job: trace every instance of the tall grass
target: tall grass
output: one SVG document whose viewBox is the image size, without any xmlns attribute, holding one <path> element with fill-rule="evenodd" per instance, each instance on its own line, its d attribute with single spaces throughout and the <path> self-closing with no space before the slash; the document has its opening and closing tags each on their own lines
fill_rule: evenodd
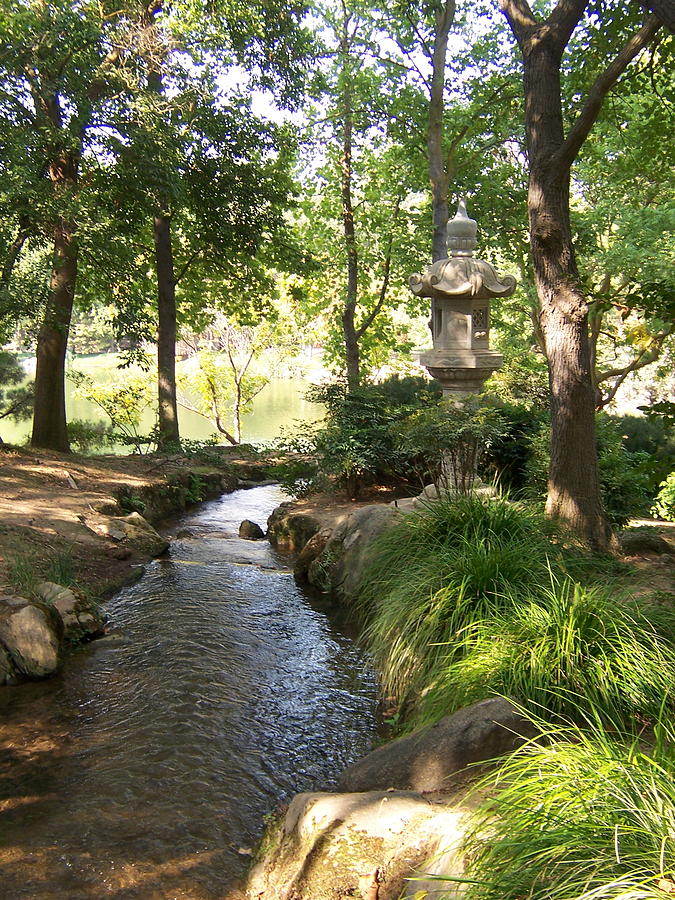
<svg viewBox="0 0 675 900">
<path fill-rule="evenodd" d="M 72 552 L 62 549 L 56 549 L 41 557 L 23 552 L 17 552 L 7 558 L 8 579 L 13 588 L 21 595 L 30 598 L 35 596 L 37 586 L 44 581 L 50 581 L 67 587 L 73 585 L 75 581 L 75 570 Z"/>
<path fill-rule="evenodd" d="M 481 787 L 493 795 L 483 805 L 466 846 L 468 863 L 466 900 L 662 900 L 675 894 L 675 730 L 663 716 L 655 729 L 650 749 L 634 735 L 606 732 L 600 723 L 590 720 L 582 727 L 567 724 L 551 731 L 540 723 L 541 738 L 517 750 Z"/>
<path fill-rule="evenodd" d="M 364 635 L 380 670 L 384 692 L 398 700 L 410 725 L 429 723 L 469 703 L 499 692 L 558 713 L 573 714 L 577 708 L 597 708 L 610 718 L 655 717 L 664 698 L 672 699 L 675 682 L 675 614 L 663 610 L 658 617 L 635 605 L 622 604 L 603 589 L 578 583 L 598 561 L 567 547 L 538 512 L 525 505 L 473 496 L 437 502 L 421 513 L 410 515 L 382 536 L 374 547 L 372 565 L 361 590 L 360 609 L 365 621 Z"/>
<path fill-rule="evenodd" d="M 672 706 L 675 689 L 675 614 L 665 609 L 656 610 L 613 599 L 601 587 L 585 588 L 567 577 L 560 580 L 552 579 L 549 586 L 512 597 L 512 603 L 465 628 L 452 655 L 439 672 L 420 704 L 420 719 L 433 722 L 449 710 L 473 703 L 493 692 L 517 698 L 532 709 L 545 708 L 550 712 L 569 716 L 592 711 L 610 723 L 640 718 L 656 719 L 664 703 Z"/>
<path fill-rule="evenodd" d="M 385 691 L 409 703 L 430 685 L 438 667 L 452 657 L 458 636 L 470 621 L 496 613 L 511 603 L 509 588 L 527 589 L 548 579 L 549 566 L 558 551 L 548 540 L 546 522 L 533 509 L 501 499 L 485 500 L 470 496 L 452 500 L 441 500 L 422 512 L 405 516 L 398 525 L 384 533 L 375 546 L 371 565 L 363 584 L 358 604 L 366 622 L 365 637 L 379 666 Z"/>
</svg>

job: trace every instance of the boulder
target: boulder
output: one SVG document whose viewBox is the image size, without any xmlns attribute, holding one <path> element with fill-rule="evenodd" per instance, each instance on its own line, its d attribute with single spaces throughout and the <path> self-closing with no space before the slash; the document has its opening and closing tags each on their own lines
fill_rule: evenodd
<svg viewBox="0 0 675 900">
<path fill-rule="evenodd" d="M 297 556 L 294 567 L 294 574 L 296 578 L 303 579 L 307 579 L 308 572 L 310 564 L 323 552 L 333 532 L 333 527 L 322 528 L 322 529 L 311 537 Z"/>
<path fill-rule="evenodd" d="M 0 643 L 0 686 L 8 684 L 15 684 L 18 680 L 18 673 L 7 650 Z"/>
<path fill-rule="evenodd" d="M 274 509 L 267 522 L 268 528 L 267 535 L 272 545 L 293 552 L 300 552 L 308 541 L 322 528 L 322 523 L 317 517 L 304 513 L 294 512 L 295 503 L 288 501 Z"/>
<path fill-rule="evenodd" d="M 60 668 L 62 657 L 63 624 L 57 612 L 46 604 L 13 596 L 0 597 L 0 643 L 4 646 L 13 666 L 20 674 L 28 678 L 43 678 L 53 674 Z"/>
<path fill-rule="evenodd" d="M 250 900 L 334 900 L 339 897 L 359 897 L 368 900 L 396 900 L 403 895 L 412 899 L 421 890 L 417 877 L 439 868 L 439 860 L 443 860 L 442 874 L 461 874 L 463 870 L 460 847 L 472 805 L 459 796 L 451 805 L 435 803 L 413 792 L 376 792 L 355 794 L 307 793 L 296 795 L 285 816 L 269 827 L 263 841 L 264 853 L 251 870 L 245 891 Z M 452 885 L 446 882 L 442 896 L 452 897 Z"/>
<path fill-rule="evenodd" d="M 238 533 L 240 538 L 248 540 L 260 540 L 265 538 L 265 533 L 259 525 L 251 520 L 245 519 L 240 524 Z"/>
<path fill-rule="evenodd" d="M 651 532 L 643 531 L 630 531 L 619 534 L 619 541 L 624 555 L 631 556 L 675 554 L 675 548 L 667 540 L 660 536 Z"/>
<path fill-rule="evenodd" d="M 73 643 L 90 640 L 103 634 L 106 618 L 97 603 L 77 595 L 72 590 L 52 582 L 42 582 L 35 590 L 36 594 L 48 605 L 55 609 L 63 622 L 66 639 Z"/>
<path fill-rule="evenodd" d="M 448 788 L 448 778 L 473 763 L 486 761 L 509 753 L 534 735 L 533 727 L 510 701 L 503 698 L 491 698 L 479 702 L 445 717 L 435 724 L 381 746 L 345 770 L 338 781 L 338 789 L 348 791 L 368 791 L 391 788 L 424 792 L 441 791 Z"/>
<path fill-rule="evenodd" d="M 322 591 L 334 593 L 339 599 L 349 602 L 355 599 L 358 594 L 363 576 L 367 568 L 370 548 L 376 538 L 398 521 L 401 514 L 395 507 L 379 504 L 358 508 L 342 521 L 337 524 L 322 550 L 307 566 L 307 577 L 310 583 Z"/>
<path fill-rule="evenodd" d="M 137 512 L 133 512 L 123 517 L 115 517 L 100 527 L 100 533 L 116 541 L 123 541 L 139 554 L 143 556 L 156 557 L 166 551 L 169 546 L 169 542 L 161 536 L 157 532 L 144 517 Z"/>
</svg>

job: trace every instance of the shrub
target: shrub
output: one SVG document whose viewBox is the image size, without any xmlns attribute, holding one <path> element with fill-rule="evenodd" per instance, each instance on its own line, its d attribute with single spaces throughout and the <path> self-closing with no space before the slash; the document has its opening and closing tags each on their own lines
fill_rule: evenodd
<svg viewBox="0 0 675 900">
<path fill-rule="evenodd" d="M 93 450 L 100 450 L 104 448 L 113 446 L 116 438 L 112 432 L 112 428 L 102 421 L 92 422 L 85 420 L 75 419 L 68 422 L 67 429 L 69 443 L 79 452 L 83 454 L 89 453 Z"/>
<path fill-rule="evenodd" d="M 308 400 L 325 405 L 325 421 L 313 427 L 304 422 L 296 432 L 287 433 L 277 442 L 276 450 L 289 455 L 289 459 L 278 467 L 276 473 L 286 491 L 299 495 L 333 487 L 346 491 L 350 498 L 357 499 L 368 484 L 387 483 L 409 476 L 410 472 L 397 445 L 399 423 L 416 408 L 437 402 L 438 390 L 423 378 L 410 377 L 404 378 L 393 377 L 380 384 L 366 384 L 351 393 L 343 384 L 331 384 L 314 387 L 307 394 Z"/>
<path fill-rule="evenodd" d="M 415 472 L 422 486 L 432 481 L 437 487 L 444 488 L 453 487 L 466 494 L 471 488 L 483 457 L 497 440 L 501 439 L 506 431 L 502 416 L 496 408 L 481 404 L 480 397 L 467 398 L 459 408 L 446 401 L 412 413 L 401 423 L 397 446 L 406 468 Z"/>
<path fill-rule="evenodd" d="M 592 720 L 583 728 L 564 724 L 552 730 L 539 721 L 540 740 L 524 745 L 481 784 L 482 789 L 494 795 L 483 804 L 465 846 L 468 867 L 462 880 L 466 887 L 466 900 L 591 900 L 665 900 L 675 894 L 675 731 L 665 715 L 658 723 L 650 749 L 633 734 L 609 733 Z"/>
<path fill-rule="evenodd" d="M 667 521 L 675 521 L 675 471 L 670 473 L 666 480 L 661 483 L 659 492 L 656 497 L 655 503 L 650 510 L 651 514 Z"/>
<path fill-rule="evenodd" d="M 656 495 L 659 485 L 675 467 L 675 431 L 670 423 L 659 417 L 646 415 L 642 416 L 633 416 L 611 417 L 621 434 L 623 446 L 630 453 L 647 453 L 649 478 L 648 491 L 651 497 Z"/>
<path fill-rule="evenodd" d="M 597 419 L 598 461 L 602 496 L 606 514 L 613 525 L 620 527 L 626 524 L 631 517 L 646 513 L 649 505 L 650 491 L 650 464 L 648 454 L 641 451 L 630 452 L 623 446 L 620 427 L 606 415 L 600 414 Z M 550 424 L 541 427 L 532 439 L 530 456 L 526 465 L 526 494 L 534 499 L 544 498 L 546 494 L 549 459 Z"/>
</svg>

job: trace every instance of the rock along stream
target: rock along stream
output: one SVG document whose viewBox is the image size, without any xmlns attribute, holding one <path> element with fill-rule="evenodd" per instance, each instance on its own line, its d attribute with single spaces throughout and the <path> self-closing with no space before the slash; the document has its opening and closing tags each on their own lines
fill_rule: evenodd
<svg viewBox="0 0 675 900">
<path fill-rule="evenodd" d="M 260 836 L 264 817 L 295 792 L 330 785 L 340 770 L 369 749 L 376 729 L 376 681 L 363 653 L 317 604 L 296 587 L 286 558 L 267 545 L 236 538 L 239 521 L 247 517 L 262 524 L 282 498 L 276 487 L 261 487 L 224 496 L 182 520 L 168 558 L 149 565 L 145 577 L 106 604 L 114 633 L 72 657 L 59 678 L 0 691 L 0 898 L 43 900 L 133 900 L 225 900 L 248 862 L 247 852 Z"/>
</svg>

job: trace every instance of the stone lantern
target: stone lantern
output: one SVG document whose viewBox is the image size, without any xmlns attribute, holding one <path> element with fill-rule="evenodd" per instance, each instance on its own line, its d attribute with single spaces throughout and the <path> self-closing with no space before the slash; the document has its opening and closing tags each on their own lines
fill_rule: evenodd
<svg viewBox="0 0 675 900">
<path fill-rule="evenodd" d="M 445 396 L 461 399 L 461 395 L 480 392 L 485 381 L 503 362 L 502 354 L 489 350 L 490 298 L 510 296 L 516 288 L 516 280 L 510 275 L 500 277 L 490 263 L 472 256 L 476 241 L 477 223 L 468 217 L 465 204 L 462 199 L 455 216 L 447 225 L 449 257 L 436 261 L 422 274 L 413 274 L 409 281 L 411 289 L 418 296 L 432 298 L 432 315 L 430 324 L 433 340 L 433 349 L 422 354 L 419 360 L 441 384 Z"/>
</svg>

